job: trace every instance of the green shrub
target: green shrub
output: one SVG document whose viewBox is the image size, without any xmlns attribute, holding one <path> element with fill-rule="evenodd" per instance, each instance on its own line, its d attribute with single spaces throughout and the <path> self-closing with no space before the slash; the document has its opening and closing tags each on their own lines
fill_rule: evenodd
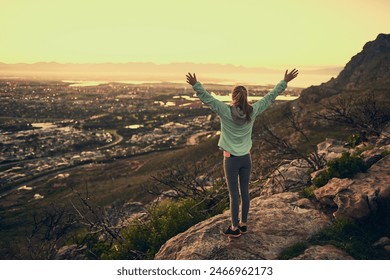
<svg viewBox="0 0 390 280">
<path fill-rule="evenodd" d="M 308 187 L 307 187 L 302 190 L 302 197 L 309 198 L 307 199 L 313 198 L 315 197 L 314 192 L 317 188 L 317 187 L 313 185 Z"/>
<path fill-rule="evenodd" d="M 327 184 L 328 181 L 332 178 L 332 174 L 330 173 L 328 169 L 327 169 L 317 174 L 317 175 L 312 181 L 315 187 L 321 187 Z"/>
<path fill-rule="evenodd" d="M 354 148 L 362 142 L 361 138 L 359 134 L 352 134 L 348 137 L 347 142 L 347 143 L 350 147 Z"/>
<path fill-rule="evenodd" d="M 96 233 L 94 234 L 89 233 L 85 230 L 83 230 L 80 232 L 72 238 L 70 244 L 74 244 L 75 243 L 82 246 L 79 247 L 86 245 L 87 249 L 85 254 L 85 258 L 88 259 L 92 260 L 96 259 L 100 259 L 102 255 L 109 251 L 111 246 L 108 242 L 106 242 L 99 240 L 99 234 Z"/>
<path fill-rule="evenodd" d="M 344 178 L 350 178 L 354 175 L 359 172 L 365 172 L 367 169 L 364 161 L 361 157 L 353 155 L 349 153 L 343 153 L 341 157 L 332 161 L 328 162 L 329 169 L 333 176 L 333 177 Z"/>
<path fill-rule="evenodd" d="M 223 212 L 228 207 L 228 198 L 226 188 L 221 184 L 217 184 L 206 193 L 201 199 L 197 198 L 182 198 L 176 201 L 170 200 L 164 200 L 157 204 L 152 205 L 148 209 L 148 217 L 144 220 L 134 221 L 133 224 L 123 229 L 119 234 L 117 241 L 111 242 L 99 240 L 99 234 L 90 234 L 86 230 L 77 235 L 72 241 L 82 246 L 87 245 L 87 251 L 86 258 L 91 259 L 152 259 L 163 244 L 171 238 L 184 231 L 190 227 L 210 217 Z"/>
<path fill-rule="evenodd" d="M 345 239 L 347 239 L 354 235 L 357 230 L 356 225 L 353 220 L 344 218 L 340 219 L 338 219 L 333 222 L 332 226 L 326 228 L 313 238 L 313 241 L 332 241 L 339 242 Z"/>
<path fill-rule="evenodd" d="M 160 248 L 166 241 L 199 222 L 208 218 L 216 213 L 208 213 L 205 201 L 200 203 L 192 199 L 187 198 L 176 202 L 168 200 L 166 200 L 150 208 L 149 211 L 150 216 L 149 220 L 127 228 L 122 232 L 125 240 L 125 244 L 116 247 L 107 258 L 116 259 L 128 259 L 129 257 L 128 253 L 134 250 L 145 253 L 147 259 L 152 259 Z"/>
<path fill-rule="evenodd" d="M 327 169 L 319 173 L 313 180 L 313 184 L 317 187 L 321 187 L 325 185 L 330 179 L 335 177 L 340 178 L 352 178 L 356 173 L 361 172 L 367 172 L 367 167 L 364 161 L 361 157 L 356 155 L 352 155 L 348 152 L 344 152 L 341 157 L 333 160 L 329 161 L 327 165 Z"/>
</svg>

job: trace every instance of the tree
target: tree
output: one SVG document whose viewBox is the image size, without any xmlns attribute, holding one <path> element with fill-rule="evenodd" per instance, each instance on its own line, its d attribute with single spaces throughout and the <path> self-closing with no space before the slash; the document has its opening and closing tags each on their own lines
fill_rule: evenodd
<svg viewBox="0 0 390 280">
<path fill-rule="evenodd" d="M 273 126 L 264 122 L 261 124 L 263 133 L 261 134 L 260 139 L 269 147 L 264 149 L 264 155 L 268 160 L 272 160 L 274 166 L 284 159 L 300 159 L 307 163 L 312 169 L 314 171 L 322 169 L 326 164 L 326 162 L 323 155 L 318 154 L 316 145 L 312 141 L 303 127 L 303 123 L 298 121 L 298 117 L 295 113 L 290 111 L 287 117 L 286 115 L 287 121 L 286 129 L 292 132 L 290 133 L 284 133 L 284 136 L 276 132 Z M 292 139 L 291 135 L 296 135 L 299 141 Z M 304 150 L 302 146 L 308 147 L 309 153 Z"/>
<path fill-rule="evenodd" d="M 33 224 L 31 232 L 27 237 L 27 245 L 23 246 L 22 251 L 18 257 L 24 259 L 52 259 L 55 257 L 58 250 L 66 241 L 69 236 L 69 233 L 75 229 L 77 223 L 75 219 L 75 215 L 61 207 L 51 205 L 39 214 L 35 212 L 33 214 Z M 25 247 L 28 251 L 25 252 Z"/>
<path fill-rule="evenodd" d="M 223 207 L 227 202 L 228 195 L 222 175 L 220 175 L 216 180 L 212 175 L 212 171 L 204 169 L 202 162 L 196 162 L 189 165 L 187 164 L 181 164 L 159 173 L 158 175 L 152 177 L 156 184 L 149 188 L 149 192 L 157 196 L 178 200 L 176 199 L 190 198 L 198 202 L 196 205 L 203 203 L 207 203 L 207 211 L 212 212 L 214 208 Z"/>
<path fill-rule="evenodd" d="M 324 107 L 324 111 L 316 114 L 316 117 L 327 121 L 332 124 L 336 124 L 344 126 L 356 133 L 358 133 L 361 139 L 365 141 L 371 136 L 379 136 L 384 127 L 390 120 L 390 111 L 383 102 L 380 102 L 374 92 L 369 92 L 369 93 L 358 96 L 351 94 L 341 95 L 334 100 L 327 103 Z"/>
</svg>

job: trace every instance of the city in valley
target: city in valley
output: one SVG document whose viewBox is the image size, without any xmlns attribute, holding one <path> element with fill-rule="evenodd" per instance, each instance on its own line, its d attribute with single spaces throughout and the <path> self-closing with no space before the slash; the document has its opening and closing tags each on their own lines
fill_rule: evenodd
<svg viewBox="0 0 390 280">
<path fill-rule="evenodd" d="M 67 81 L 7 80 L 0 80 L 0 211 L 4 219 L 19 219 L 19 222 L 7 222 L 2 224 L 9 230 L 22 224 L 24 218 L 16 213 L 27 215 L 27 210 L 37 206 L 46 207 L 49 202 L 54 204 L 64 199 L 70 185 L 74 186 L 87 184 L 85 178 L 89 173 L 94 191 L 101 190 L 107 198 L 117 190 L 117 196 L 128 200 L 132 195 L 141 201 L 139 190 L 129 188 L 139 180 L 133 179 L 131 172 L 138 170 L 146 161 L 137 158 L 147 157 L 156 152 L 163 153 L 201 143 L 207 139 L 219 134 L 219 122 L 216 115 L 199 101 L 191 87 L 185 84 L 169 83 L 147 83 L 143 84 L 109 83 L 91 85 Z M 219 99 L 228 102 L 232 85 L 206 84 L 206 88 Z M 273 86 L 249 86 L 250 99 L 257 100 L 271 90 Z M 287 90 L 280 99 L 291 100 L 299 95 L 301 89 L 293 88 Z M 145 173 L 139 182 L 144 182 L 150 174 Z M 113 197 L 102 202 L 106 204 L 111 204 Z M 111 170 L 112 164 L 124 161 Z M 114 179 L 124 176 L 122 181 Z"/>
</svg>

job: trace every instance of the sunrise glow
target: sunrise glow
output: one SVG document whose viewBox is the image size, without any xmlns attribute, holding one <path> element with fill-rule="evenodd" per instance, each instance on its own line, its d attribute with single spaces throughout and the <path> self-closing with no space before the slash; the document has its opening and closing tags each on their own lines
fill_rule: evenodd
<svg viewBox="0 0 390 280">
<path fill-rule="evenodd" d="M 380 33 L 386 33 L 390 24 L 390 2 L 385 0 L 362 1 L 346 0 L 311 1 L 307 0 L 285 1 L 257 1 L 253 0 L 231 1 L 184 1 L 178 0 L 156 1 L 113 0 L 109 1 L 75 0 L 60 1 L 46 0 L 0 0 L 0 31 L 1 37 L 0 62 L 9 63 L 31 63 L 43 61 L 53 61 L 65 63 L 126 62 L 147 62 L 160 63 L 183 62 L 231 64 L 250 67 L 319 66 L 342 66 L 355 54 L 360 51 L 365 42 L 372 40 Z"/>
</svg>

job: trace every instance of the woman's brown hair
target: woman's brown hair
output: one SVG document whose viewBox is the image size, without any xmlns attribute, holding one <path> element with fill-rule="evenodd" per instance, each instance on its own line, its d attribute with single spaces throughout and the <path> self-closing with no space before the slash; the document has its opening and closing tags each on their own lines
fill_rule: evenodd
<svg viewBox="0 0 390 280">
<path fill-rule="evenodd" d="M 239 108 L 245 112 L 247 121 L 251 121 L 250 114 L 251 114 L 253 110 L 252 106 L 248 103 L 247 95 L 247 89 L 243 86 L 237 86 L 233 89 L 232 96 L 232 103 L 234 106 L 238 106 Z"/>
</svg>

